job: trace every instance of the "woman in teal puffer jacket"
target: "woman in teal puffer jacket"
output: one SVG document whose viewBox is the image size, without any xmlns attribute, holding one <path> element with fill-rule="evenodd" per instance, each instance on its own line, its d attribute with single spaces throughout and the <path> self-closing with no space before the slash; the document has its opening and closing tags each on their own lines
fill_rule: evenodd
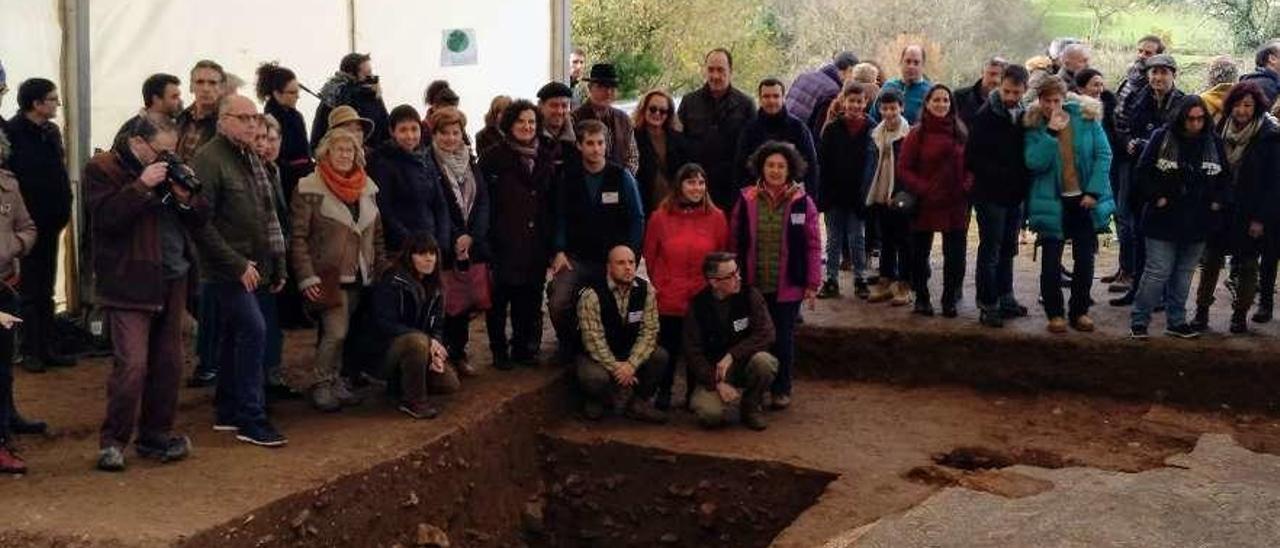
<svg viewBox="0 0 1280 548">
<path fill-rule="evenodd" d="M 1109 180 L 1112 152 L 1101 122 L 1104 109 L 1099 101 L 1067 92 L 1066 84 L 1060 78 L 1045 78 L 1035 89 L 1037 100 L 1029 106 L 1025 118 L 1025 159 L 1033 178 L 1027 203 L 1030 229 L 1038 234 L 1044 254 L 1040 278 L 1041 292 L 1050 332 L 1065 333 L 1068 326 L 1082 332 L 1093 331 L 1094 325 L 1088 314 L 1097 243 L 1096 234 L 1107 230 L 1115 207 Z M 1074 264 L 1070 302 L 1064 316 L 1064 300 L 1061 288 L 1061 260 L 1066 240 L 1071 240 Z"/>
</svg>

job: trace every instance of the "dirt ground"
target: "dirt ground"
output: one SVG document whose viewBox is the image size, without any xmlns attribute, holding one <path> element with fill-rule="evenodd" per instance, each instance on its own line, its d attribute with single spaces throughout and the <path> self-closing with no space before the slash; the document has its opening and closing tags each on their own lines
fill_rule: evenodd
<svg viewBox="0 0 1280 548">
<path fill-rule="evenodd" d="M 644 426 L 614 418 L 599 424 L 582 423 L 555 405 L 527 400 L 531 394 L 557 394 L 557 367 L 501 373 L 488 368 L 447 401 L 444 416 L 434 421 L 411 421 L 378 398 L 338 415 L 319 415 L 301 402 L 284 402 L 271 410 L 291 445 L 276 451 L 247 446 L 210 429 L 212 389 L 183 389 L 179 430 L 192 436 L 196 449 L 190 461 L 162 466 L 132 458 L 124 475 L 93 471 L 98 426 L 105 404 L 106 360 L 88 360 L 76 367 L 36 376 L 18 370 L 16 396 L 24 414 L 51 422 L 55 432 L 48 438 L 20 440 L 33 472 L 21 478 L 0 478 L 0 498 L 9 503 L 0 530 L 0 546 L 163 546 L 187 541 L 199 546 L 282 545 L 412 545 L 424 524 L 441 527 L 457 546 L 523 546 L 518 530 L 529 491 L 545 493 L 552 487 L 538 467 L 546 452 L 527 441 L 544 428 L 552 437 L 590 446 L 616 441 L 657 450 L 777 463 L 837 475 L 820 497 L 774 540 L 777 546 L 809 547 L 848 529 L 912 507 L 944 485 L 963 485 L 1015 497 L 1047 487 L 986 467 L 1007 462 L 1136 471 L 1158 466 L 1167 455 L 1188 451 L 1202 432 L 1227 432 L 1252 450 L 1280 454 L 1280 417 L 1262 393 L 1274 392 L 1278 325 L 1258 326 L 1246 337 L 1209 336 L 1195 342 L 1156 338 L 1143 344 L 1124 340 L 1128 309 L 1096 306 L 1097 334 L 1047 335 L 1035 299 L 1037 263 L 1019 257 L 1018 295 L 1033 313 L 999 331 L 977 326 L 971 275 L 958 319 L 919 318 L 907 310 L 868 305 L 850 297 L 821 302 L 802 328 L 795 406 L 771 417 L 771 429 L 761 434 L 736 427 L 714 432 L 699 431 L 687 414 L 676 412 L 673 426 Z M 304 371 L 312 355 L 313 334 L 293 331 L 286 342 L 286 367 Z M 467 460 L 466 473 L 397 475 L 445 455 Z M 480 324 L 473 325 L 474 360 L 487 366 Z M 1103 249 L 1098 274 L 1109 272 L 1115 249 Z M 1226 326 L 1226 308 L 1215 309 L 1215 327 Z M 1162 377 L 1156 367 L 1171 358 L 1176 365 Z M 1245 395 L 1215 403 L 1217 395 L 1234 391 Z M 1182 397 L 1199 391 L 1216 395 L 1195 401 Z M 1096 285 L 1094 299 L 1111 297 Z M 310 514 L 295 527 L 302 509 Z"/>
</svg>

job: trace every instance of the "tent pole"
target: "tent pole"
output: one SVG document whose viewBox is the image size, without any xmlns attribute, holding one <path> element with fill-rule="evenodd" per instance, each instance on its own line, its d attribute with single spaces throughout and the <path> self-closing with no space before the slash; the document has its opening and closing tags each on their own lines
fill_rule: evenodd
<svg viewBox="0 0 1280 548">
<path fill-rule="evenodd" d="M 349 48 L 349 52 L 353 53 L 356 52 L 357 42 L 356 43 L 357 19 L 356 0 L 348 0 L 348 18 L 349 26 L 348 30 Z"/>
<path fill-rule="evenodd" d="M 571 49 L 571 8 L 572 0 L 551 0 L 552 16 L 551 20 L 552 26 L 551 40 L 550 73 L 553 80 L 567 82 L 568 78 L 567 60 Z"/>
<path fill-rule="evenodd" d="M 83 303 L 82 296 L 91 294 L 89 288 L 82 286 L 91 282 L 91 276 L 79 276 L 79 265 L 86 264 L 82 259 L 87 256 L 88 250 L 79 250 L 80 235 L 84 227 L 83 201 L 79 183 L 82 167 L 92 155 L 91 142 L 91 95 L 89 27 L 89 0 L 62 0 L 61 9 L 63 38 L 62 59 L 62 74 L 67 150 L 67 167 L 71 176 L 73 201 L 72 221 L 63 241 L 63 250 L 66 299 L 67 308 L 73 312 L 79 311 Z"/>
</svg>

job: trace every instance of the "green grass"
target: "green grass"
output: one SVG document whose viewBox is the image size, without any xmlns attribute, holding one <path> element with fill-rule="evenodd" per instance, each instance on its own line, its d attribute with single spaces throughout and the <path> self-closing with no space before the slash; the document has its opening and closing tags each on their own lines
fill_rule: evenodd
<svg viewBox="0 0 1280 548">
<path fill-rule="evenodd" d="M 1130 49 L 1138 38 L 1147 34 L 1155 34 L 1167 37 L 1172 53 L 1208 56 L 1230 52 L 1230 34 L 1223 24 L 1206 16 L 1203 11 L 1186 4 L 1170 4 L 1154 8 L 1143 6 L 1115 16 L 1101 31 L 1096 41 L 1103 46 Z M 1051 36 L 1069 36 L 1084 37 L 1089 31 L 1093 16 L 1082 0 L 1032 0 L 1032 4 L 1045 12 L 1045 32 Z"/>
</svg>

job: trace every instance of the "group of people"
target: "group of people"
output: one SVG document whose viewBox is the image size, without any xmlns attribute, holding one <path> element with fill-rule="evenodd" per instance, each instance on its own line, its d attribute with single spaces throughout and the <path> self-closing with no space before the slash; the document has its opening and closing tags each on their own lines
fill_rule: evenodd
<svg viewBox="0 0 1280 548">
<path fill-rule="evenodd" d="M 1174 86 L 1177 64 L 1150 35 L 1116 91 L 1109 91 L 1083 43 L 1053 44 L 1048 56 L 1017 65 L 992 57 L 973 86 L 954 91 L 925 77 L 926 48 L 915 44 L 900 51 L 897 77 L 847 51 L 790 86 L 773 77 L 757 83 L 754 99 L 733 85 L 733 54 L 719 47 L 703 57 L 704 86 L 677 100 L 662 89 L 644 93 L 630 116 L 615 106 L 619 80 L 613 64 L 576 62 L 570 84 L 549 82 L 531 100 L 496 97 L 474 141 L 449 83 L 434 81 L 425 92 L 426 113 L 406 104 L 387 110 L 369 55 L 349 53 L 323 88 L 309 135 L 298 105 L 297 74 L 273 62 L 260 66 L 254 91 L 264 109 L 235 89 L 221 65 L 200 60 L 188 75 L 193 104 L 183 109 L 181 78 L 157 73 L 142 84 L 143 110 L 121 127 L 111 147 L 88 161 L 81 180 L 96 302 L 105 314 L 114 357 L 97 463 L 100 470 L 122 471 L 130 442 L 141 457 L 173 462 L 190 454 L 190 439 L 173 431 L 184 354 L 184 318 L 197 317 L 196 368 L 189 386 L 216 385 L 213 427 L 250 444 L 275 448 L 288 443 L 268 417 L 267 399 L 304 397 L 324 413 L 360 404 L 364 384 L 380 379 L 406 415 L 430 419 L 440 412 L 435 395 L 456 392 L 478 369 L 468 357 L 470 321 L 483 315 L 495 370 L 538 364 L 544 302 L 558 342 L 555 362 L 573 367 L 587 420 L 613 413 L 660 424 L 681 403 L 707 428 L 722 425 L 735 405 L 743 426 L 766 429 L 765 409 L 784 410 L 791 404 L 794 335 L 803 304 L 840 296 L 839 271 L 847 258 L 856 297 L 934 315 L 929 255 L 940 232 L 943 266 L 940 314 L 955 318 L 965 275 L 970 211 L 978 216 L 977 297 L 981 324 L 996 327 L 1029 312 L 1013 295 L 1013 262 L 1024 226 L 1039 235 L 1041 299 L 1051 332 L 1093 331 L 1089 310 L 1098 234 L 1118 226 L 1122 258 L 1113 286 L 1129 292 L 1112 303 L 1133 306 L 1131 335 L 1145 338 L 1153 311 L 1164 308 L 1169 335 L 1192 337 L 1205 329 L 1220 271 L 1229 257 L 1235 298 L 1231 331 L 1243 332 L 1255 292 L 1261 299 L 1254 321 L 1270 320 L 1277 259 L 1269 226 L 1276 220 L 1277 123 L 1269 114 L 1280 85 L 1280 44 L 1259 51 L 1256 71 L 1240 80 L 1228 59 L 1216 60 L 1212 86 L 1202 95 L 1185 95 Z M 13 329 L 23 322 L 24 366 L 34 372 L 69 361 L 49 348 L 54 257 L 70 212 L 70 181 L 54 119 L 60 102 L 54 83 L 34 77 L 18 86 L 19 112 L 0 129 L 0 328 L 0 471 L 26 470 L 9 440 L 47 427 L 18 415 L 12 398 Z M 315 326 L 318 339 L 305 395 L 290 387 L 281 371 L 282 327 Z M 1196 264 L 1204 265 L 1195 317 L 1188 322 L 1184 305 Z M 682 400 L 672 394 L 681 363 L 687 386 Z M 1062 264 L 1070 241 L 1071 270 Z"/>
</svg>

